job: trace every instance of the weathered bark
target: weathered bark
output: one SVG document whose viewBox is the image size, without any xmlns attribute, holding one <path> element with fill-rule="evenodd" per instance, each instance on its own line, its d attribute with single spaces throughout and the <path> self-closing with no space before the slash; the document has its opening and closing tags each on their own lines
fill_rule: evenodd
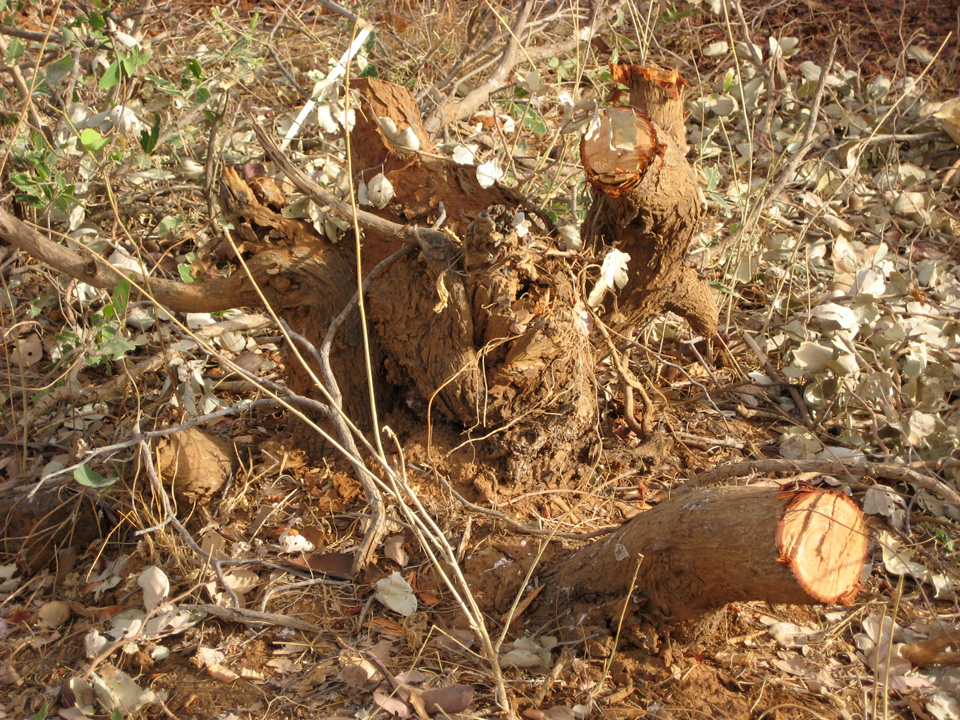
<svg viewBox="0 0 960 720">
<path fill-rule="evenodd" d="M 629 87 L 629 106 L 606 108 L 584 135 L 581 144 L 581 160 L 594 189 L 594 201 L 584 225 L 588 230 L 587 240 L 599 256 L 602 246 L 612 246 L 630 255 L 628 266 L 629 279 L 619 296 L 613 318 L 633 326 L 668 309 L 686 319 L 697 334 L 712 336 L 717 328 L 718 310 L 708 284 L 683 262 L 694 234 L 699 230 L 702 214 L 702 195 L 696 175 L 685 158 L 687 150 L 683 125 L 682 87 L 687 84 L 678 75 L 632 66 L 614 66 L 614 80 Z"/>
<path fill-rule="evenodd" d="M 331 322 L 350 302 L 355 292 L 354 259 L 349 251 L 321 236 L 308 224 L 298 220 L 285 218 L 278 212 L 285 200 L 279 188 L 272 186 L 268 192 L 259 191 L 260 198 L 232 168 L 224 168 L 220 196 L 224 216 L 234 225 L 244 250 L 254 252 L 248 263 L 251 274 L 264 297 L 281 317 L 319 348 Z M 360 427 L 370 427 L 370 414 L 361 331 L 357 314 L 353 313 L 339 330 L 331 354 L 331 366 L 343 396 L 343 411 Z M 287 347 L 285 354 L 288 387 L 296 393 L 323 400 L 313 380 L 291 349 Z M 305 430 L 297 434 L 311 454 L 319 454 L 324 446 L 320 437 Z M 380 371 L 379 357 L 376 353 L 373 362 L 376 387 L 384 394 L 386 390 Z M 300 349 L 316 377 L 320 377 L 319 370 L 306 352 Z"/>
<path fill-rule="evenodd" d="M 261 296 L 318 347 L 331 321 L 348 305 L 355 290 L 356 262 L 368 269 L 409 242 L 408 225 L 433 222 L 445 208 L 447 238 L 435 231 L 444 252 L 429 257 L 401 256 L 368 288 L 369 316 L 376 334 L 372 359 L 379 394 L 385 393 L 381 370 L 412 399 L 485 438 L 487 459 L 503 457 L 502 476 L 557 484 L 553 475 L 567 473 L 589 441 L 598 416 L 592 351 L 575 273 L 554 253 L 546 222 L 521 239 L 512 220 L 519 210 L 534 214 L 519 195 L 499 185 L 481 189 L 474 172 L 436 154 L 407 90 L 368 78 L 353 85 L 360 95 L 358 121 L 350 139 L 356 182 L 383 171 L 396 189 L 394 201 L 377 215 L 395 223 L 396 233 L 370 229 L 363 239 L 363 259 L 354 258 L 347 244 L 333 245 L 308 224 L 281 216 L 284 194 L 266 178 L 243 180 L 230 168 L 224 171 L 221 196 L 224 214 L 234 224 L 249 273 L 239 272 L 227 280 L 184 287 L 181 297 L 166 284 L 155 284 L 172 309 L 214 309 L 261 303 Z M 783 493 L 776 488 L 716 488 L 666 502 L 629 522 L 607 539 L 577 552 L 543 573 L 554 603 L 540 605 L 548 615 L 577 599 L 622 597 L 635 589 L 647 599 L 649 609 L 667 617 L 688 618 L 733 600 L 759 599 L 774 602 L 848 602 L 855 594 L 865 548 L 862 519 L 849 500 L 811 490 Z M 587 222 L 587 262 L 599 261 L 603 243 L 631 254 L 630 279 L 618 301 L 625 321 L 638 322 L 666 309 L 678 312 L 698 333 L 713 334 L 718 314 L 709 287 L 682 263 L 701 213 L 697 180 L 684 157 L 680 82 L 632 68 L 620 79 L 631 87 L 631 108 L 607 109 L 582 141 L 583 160 L 598 195 Z M 344 411 L 362 427 L 369 417 L 362 337 L 356 313 L 339 332 L 331 359 L 342 393 Z M 389 117 L 401 129 L 412 128 L 424 152 L 406 152 L 386 139 L 379 119 Z M 81 266 L 79 256 L 59 257 L 60 266 L 96 283 L 111 284 L 100 262 Z M 40 237 L 0 213 L 0 235 L 26 244 Z M 288 354 L 289 386 L 298 393 L 314 394 L 311 379 Z"/>
<path fill-rule="evenodd" d="M 510 188 L 497 184 L 487 188 L 481 187 L 476 177 L 475 168 L 458 164 L 440 154 L 421 122 L 419 111 L 410 92 L 404 87 L 375 78 L 355 80 L 352 87 L 359 95 L 359 106 L 355 125 L 349 137 L 355 180 L 367 180 L 382 172 L 391 182 L 395 191 L 394 200 L 377 215 L 403 224 L 416 223 L 427 226 L 438 218 L 442 202 L 447 216 L 442 227 L 458 238 L 483 211 L 492 206 L 501 205 L 511 210 L 535 211 L 524 198 Z M 368 269 L 401 247 L 397 238 L 366 230 L 363 241 L 364 268 Z M 419 142 L 419 152 L 404 151 L 388 139 L 380 122 L 381 117 L 393 121 L 400 133 L 410 127 Z M 541 232 L 550 226 L 542 222 Z"/>
<path fill-rule="evenodd" d="M 733 601 L 759 600 L 774 603 L 811 604 L 849 604 L 857 594 L 868 545 L 861 511 L 847 497 L 805 486 L 786 491 L 774 485 L 716 487 L 674 498 L 634 517 L 609 537 L 577 551 L 549 569 L 541 579 L 550 589 L 550 598 L 542 607 L 546 616 L 579 600 L 592 600 L 599 604 L 635 593 L 646 599 L 646 610 L 672 620 L 688 620 Z"/>
<path fill-rule="evenodd" d="M 98 288 L 115 288 L 121 279 L 126 279 L 131 274 L 111 268 L 106 261 L 91 254 L 84 256 L 47 238 L 0 207 L 0 238 L 67 275 Z M 245 276 L 236 274 L 202 283 L 189 283 L 140 276 L 133 273 L 135 283 L 146 290 L 159 305 L 176 312 L 211 312 L 257 303 L 256 296 Z M 133 297 L 138 297 L 136 290 Z"/>
<path fill-rule="evenodd" d="M 396 189 L 393 203 L 377 214 L 400 223 L 431 222 L 440 214 L 441 202 L 447 217 L 443 226 L 463 252 L 456 266 L 438 274 L 416 257 L 401 258 L 368 291 L 371 312 L 392 381 L 416 389 L 419 400 L 468 429 L 487 431 L 516 422 L 525 413 L 524 421 L 487 444 L 500 446 L 492 452 L 507 455 L 510 474 L 522 477 L 561 471 L 571 453 L 576 454 L 597 414 L 592 382 L 592 353 L 581 316 L 578 291 L 563 260 L 546 255 L 553 246 L 545 221 L 522 240 L 510 223 L 518 210 L 536 221 L 524 199 L 505 186 L 480 187 L 474 170 L 437 155 L 407 89 L 370 77 L 354 84 L 360 95 L 360 111 L 350 139 L 355 169 L 364 180 L 382 171 Z M 363 263 L 366 268 L 399 248 L 396 238 L 369 231 L 364 236 Z M 400 131 L 411 127 L 423 153 L 404 153 L 386 137 L 379 119 L 389 117 Z"/>
</svg>

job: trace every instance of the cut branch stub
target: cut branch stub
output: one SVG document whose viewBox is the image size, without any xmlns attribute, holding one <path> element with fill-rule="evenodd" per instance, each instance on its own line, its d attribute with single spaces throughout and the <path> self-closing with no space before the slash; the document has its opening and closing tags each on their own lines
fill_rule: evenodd
<svg viewBox="0 0 960 720">
<path fill-rule="evenodd" d="M 685 89 L 690 84 L 675 70 L 667 71 L 657 68 L 623 64 L 611 65 L 612 80 L 618 87 L 623 86 L 628 88 L 628 102 L 633 107 L 643 109 L 654 123 L 668 132 L 679 146 L 685 146 L 684 112 L 683 107 Z M 622 91 L 618 90 L 615 94 L 616 98 Z"/>
<path fill-rule="evenodd" d="M 631 256 L 627 268 L 629 279 L 620 296 L 612 319 L 617 323 L 636 324 L 669 310 L 686 319 L 696 333 L 708 336 L 715 334 L 719 313 L 708 284 L 683 263 L 691 241 L 700 227 L 703 203 L 697 175 L 687 161 L 682 119 L 683 115 L 680 79 L 653 69 L 626 66 L 618 71 L 621 82 L 628 83 L 631 106 L 606 108 L 586 131 L 581 143 L 581 161 L 594 190 L 594 201 L 583 227 L 590 228 L 585 242 L 600 256 L 603 246 L 615 247 Z"/>
<path fill-rule="evenodd" d="M 828 492 L 818 491 L 806 484 L 794 490 L 780 493 L 777 498 L 788 500 L 778 527 L 777 544 L 781 563 L 790 570 L 800 586 L 816 602 L 845 605 L 851 603 L 859 590 L 859 581 L 866 557 L 867 543 L 862 513 L 848 497 Z"/>
<path fill-rule="evenodd" d="M 632 108 L 609 108 L 588 129 L 581 139 L 581 156 L 584 169 L 593 187 L 609 197 L 616 197 L 639 184 L 650 160 L 665 148 L 658 145 L 656 130 L 649 118 Z"/>
</svg>

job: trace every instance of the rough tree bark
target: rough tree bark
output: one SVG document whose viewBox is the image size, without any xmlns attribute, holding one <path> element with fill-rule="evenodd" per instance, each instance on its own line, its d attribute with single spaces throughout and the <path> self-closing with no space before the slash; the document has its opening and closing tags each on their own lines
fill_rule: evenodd
<svg viewBox="0 0 960 720">
<path fill-rule="evenodd" d="M 667 620 L 689 620 L 733 601 L 757 600 L 796 604 L 849 604 L 857 594 L 866 556 L 867 541 L 862 513 L 848 497 L 803 486 L 781 488 L 775 485 L 714 487 L 673 498 L 635 517 L 606 538 L 581 549 L 551 567 L 541 578 L 549 590 L 540 610 L 553 618 L 580 600 L 594 607 L 612 597 L 624 599 L 635 593 L 646 601 L 644 610 Z"/>
<path fill-rule="evenodd" d="M 584 224 L 596 254 L 604 244 L 629 254 L 628 281 L 617 301 L 616 312 L 624 325 L 635 325 L 668 309 L 687 320 L 696 333 L 711 337 L 716 331 L 719 313 L 708 284 L 683 262 L 691 241 L 700 228 L 704 202 L 696 174 L 686 159 L 687 149 L 684 127 L 683 91 L 687 83 L 676 73 L 628 65 L 616 65 L 612 67 L 615 83 L 629 88 L 628 106 L 606 108 L 584 134 L 581 144 L 581 161 L 594 190 L 594 200 Z"/>
</svg>

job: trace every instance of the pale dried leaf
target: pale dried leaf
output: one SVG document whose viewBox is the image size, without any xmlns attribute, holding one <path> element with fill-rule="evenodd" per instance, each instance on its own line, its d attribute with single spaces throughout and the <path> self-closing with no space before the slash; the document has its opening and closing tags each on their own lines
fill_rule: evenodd
<svg viewBox="0 0 960 720">
<path fill-rule="evenodd" d="M 404 539 L 404 535 L 396 534 L 386 538 L 384 545 L 384 555 L 398 564 L 399 566 L 404 567 L 407 563 L 409 558 L 403 547 Z"/>
<path fill-rule="evenodd" d="M 169 594 L 170 588 L 169 580 L 164 572 L 159 568 L 155 566 L 149 566 L 142 571 L 137 580 L 138 586 L 142 588 L 143 592 L 144 607 L 149 612 L 156 608 L 165 601 Z"/>
<path fill-rule="evenodd" d="M 94 689 L 98 699 L 108 711 L 116 710 L 129 715 L 145 705 L 155 702 L 157 698 L 153 691 L 143 689 L 127 674 L 111 665 L 104 665 L 100 674 L 94 673 L 92 675 Z"/>
<path fill-rule="evenodd" d="M 546 659 L 542 653 L 518 648 L 514 648 L 501 656 L 501 664 L 508 666 L 512 666 L 522 668 L 536 667 L 544 665 L 549 661 L 549 655 Z"/>
<path fill-rule="evenodd" d="M 70 603 L 65 601 L 51 601 L 44 604 L 38 611 L 38 616 L 41 626 L 48 628 L 54 628 L 59 627 L 67 622 L 70 618 L 72 614 Z"/>
<path fill-rule="evenodd" d="M 446 687 L 434 688 L 423 691 L 421 697 L 425 711 L 430 714 L 442 713 L 446 716 L 462 712 L 472 703 L 475 692 L 473 686 L 463 685 L 455 685 Z"/>
<path fill-rule="evenodd" d="M 15 347 L 10 352 L 9 357 L 11 362 L 19 366 L 24 368 L 33 366 L 41 360 L 43 348 L 41 340 L 37 334 L 33 333 L 25 338 L 18 340 Z"/>
<path fill-rule="evenodd" d="M 946 692 L 942 691 L 938 691 L 926 699 L 925 707 L 928 712 L 938 720 L 958 720 L 960 717 L 960 705 L 957 698 Z"/>
<path fill-rule="evenodd" d="M 418 603 L 415 593 L 409 583 L 397 572 L 393 572 L 390 576 L 383 578 L 376 583 L 376 590 L 374 596 L 377 600 L 390 609 L 406 617 L 416 611 Z"/>
<path fill-rule="evenodd" d="M 388 684 L 383 683 L 374 690 L 373 695 L 374 702 L 382 709 L 386 712 L 402 720 L 410 716 L 412 711 L 409 705 L 398 697 Z"/>
<path fill-rule="evenodd" d="M 478 183 L 484 189 L 491 187 L 505 175 L 496 160 L 483 163 L 476 168 L 476 175 Z"/>
</svg>

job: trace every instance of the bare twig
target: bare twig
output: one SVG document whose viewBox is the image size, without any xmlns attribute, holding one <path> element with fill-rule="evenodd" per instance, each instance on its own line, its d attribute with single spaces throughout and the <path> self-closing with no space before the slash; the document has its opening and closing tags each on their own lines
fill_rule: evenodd
<svg viewBox="0 0 960 720">
<path fill-rule="evenodd" d="M 492 517 L 503 522 L 518 532 L 542 537 L 585 541 L 609 534 L 621 526 L 614 526 L 606 527 L 587 533 L 567 533 L 550 530 L 543 530 L 525 525 L 494 509 L 481 506 L 470 502 L 459 493 L 442 477 L 438 474 L 431 475 L 413 465 L 407 465 L 413 470 L 424 475 L 438 478 L 445 488 L 465 509 Z"/>
<path fill-rule="evenodd" d="M 346 457 L 362 487 L 370 507 L 372 517 L 367 527 L 362 541 L 354 556 L 352 570 L 355 575 L 372 560 L 373 554 L 386 533 L 386 516 L 381 493 L 375 483 L 375 478 L 363 462 L 355 442 L 353 434 L 342 411 L 342 396 L 330 364 L 329 355 L 330 345 L 324 343 L 326 352 L 318 352 L 308 339 L 292 330 L 282 319 L 281 324 L 288 335 L 309 350 L 319 361 L 321 375 L 324 385 L 331 397 L 331 402 L 336 411 L 327 414 L 345 451 Z M 332 336 L 333 332 L 328 332 L 328 337 Z"/>
<path fill-rule="evenodd" d="M 525 0 L 518 13 L 499 61 L 494 69 L 484 82 L 457 102 L 445 102 L 437 106 L 424 123 L 427 132 L 433 133 L 458 120 L 471 116 L 496 91 L 505 85 L 517 61 L 522 37 L 531 12 L 535 3 L 531 0 Z"/>
<path fill-rule="evenodd" d="M 300 619 L 281 614 L 259 611 L 241 607 L 228 608 L 209 603 L 202 604 L 178 604 L 179 609 L 196 612 L 202 612 L 228 621 L 246 625 L 286 627 L 291 629 L 314 632 L 320 629 L 317 625 Z M 320 579 L 312 581 L 306 581 L 313 585 L 322 584 L 326 581 Z"/>
<path fill-rule="evenodd" d="M 744 331 L 742 338 L 757 358 L 763 363 L 767 376 L 776 384 L 786 387 L 799 411 L 806 427 L 813 428 L 814 423 L 806 404 L 798 388 L 788 384 L 780 374 L 769 358 L 752 336 Z"/>
<path fill-rule="evenodd" d="M 36 130 L 45 134 L 49 141 L 50 135 L 50 129 L 43 124 L 35 105 L 32 100 L 33 92 L 33 87 L 28 86 L 25 78 L 18 65 L 11 65 L 10 70 L 13 77 L 15 85 L 28 115 Z M 1 33 L 0 35 L 0 51 L 6 57 L 8 50 L 8 43 Z M 46 43 L 46 36 L 40 40 Z M 0 163 L 0 170 L 2 170 L 3 163 Z"/>
<path fill-rule="evenodd" d="M 84 249 L 85 256 L 50 240 L 0 207 L 0 238 L 14 245 L 55 269 L 98 288 L 114 288 L 120 280 L 128 279 L 129 270 L 118 270 L 90 251 Z M 187 283 L 147 277 L 139 274 L 134 274 L 137 279 L 131 283 L 140 293 L 145 293 L 144 286 L 149 287 L 150 294 L 158 303 L 176 312 L 211 312 L 241 305 L 237 300 L 247 282 L 245 277 L 237 274 L 200 283 Z M 225 298 L 230 298 L 234 302 L 225 304 Z"/>
<path fill-rule="evenodd" d="M 780 195 L 812 148 L 814 136 L 828 76 L 831 70 L 835 58 L 840 35 L 840 28 L 834 34 L 828 57 L 822 69 L 811 103 L 803 138 L 799 148 L 781 172 L 777 180 L 769 191 L 761 194 L 746 213 L 742 224 L 737 233 L 738 237 L 745 237 L 756 225 L 767 206 Z"/>
</svg>

